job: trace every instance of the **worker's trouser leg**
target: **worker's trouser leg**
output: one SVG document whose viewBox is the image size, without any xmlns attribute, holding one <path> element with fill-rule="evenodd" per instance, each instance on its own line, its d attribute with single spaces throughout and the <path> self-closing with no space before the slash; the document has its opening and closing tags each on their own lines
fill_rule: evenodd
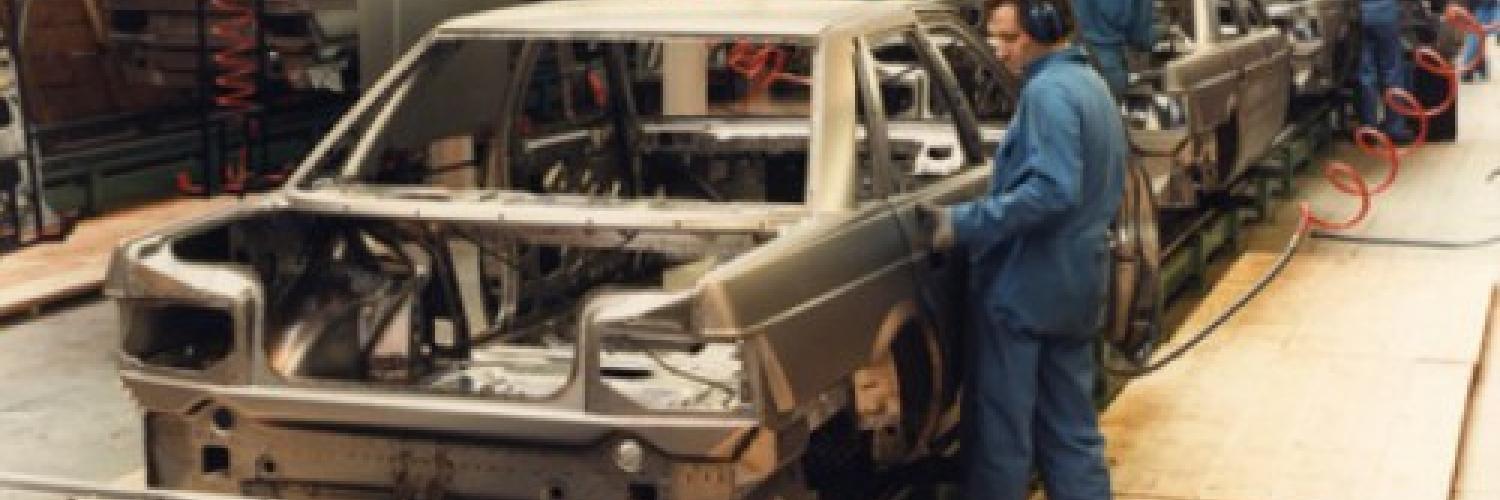
<svg viewBox="0 0 1500 500">
<path fill-rule="evenodd" d="M 1377 127 L 1395 139 L 1409 138 L 1411 133 L 1403 117 L 1386 108 L 1383 119 L 1380 115 L 1384 106 L 1384 90 L 1392 88 L 1411 90 L 1409 71 L 1405 62 L 1405 50 L 1400 39 L 1400 27 L 1395 23 L 1366 25 L 1362 28 L 1361 55 L 1358 76 L 1361 93 L 1359 117 L 1364 124 Z"/>
<path fill-rule="evenodd" d="M 1007 330 L 994 321 L 984 321 L 974 332 L 974 363 L 969 378 L 972 413 L 964 418 L 972 419 L 969 442 L 964 443 L 968 459 L 967 498 L 993 500 L 1025 499 L 1033 462 L 1039 470 L 1050 500 L 1110 499 L 1109 478 L 1103 455 L 1103 443 L 1092 398 L 1096 366 L 1091 339 L 1041 337 Z"/>
</svg>

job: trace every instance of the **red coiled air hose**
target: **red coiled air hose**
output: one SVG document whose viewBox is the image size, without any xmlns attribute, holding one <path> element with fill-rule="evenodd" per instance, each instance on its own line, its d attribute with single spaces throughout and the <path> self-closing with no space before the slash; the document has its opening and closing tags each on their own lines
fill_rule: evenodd
<svg viewBox="0 0 1500 500">
<path fill-rule="evenodd" d="M 232 113 L 234 121 L 246 127 L 246 142 L 236 153 L 235 161 L 224 168 L 224 191 L 229 192 L 243 192 L 249 179 L 249 145 L 259 134 L 259 125 L 245 116 L 256 107 L 255 98 L 258 90 L 256 74 L 259 69 L 259 62 L 255 54 L 258 47 L 256 10 L 249 3 L 255 0 L 209 0 L 208 7 L 210 11 L 207 32 L 218 47 L 210 57 L 217 73 L 212 80 L 217 93 L 212 100 L 216 108 Z M 176 180 L 180 191 L 192 194 L 202 194 L 207 191 L 204 186 L 193 183 L 188 173 L 180 172 Z"/>
</svg>

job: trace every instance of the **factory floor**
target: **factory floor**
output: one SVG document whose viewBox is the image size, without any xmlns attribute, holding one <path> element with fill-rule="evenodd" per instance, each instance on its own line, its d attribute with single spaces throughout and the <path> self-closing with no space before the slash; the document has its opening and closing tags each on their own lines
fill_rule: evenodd
<svg viewBox="0 0 1500 500">
<path fill-rule="evenodd" d="M 1129 385 L 1102 415 L 1117 497 L 1131 500 L 1350 499 L 1500 499 L 1500 404 L 1500 339 L 1490 333 L 1500 325 L 1493 289 L 1500 274 L 1500 245 L 1455 251 L 1372 247 L 1325 241 L 1306 241 L 1283 275 L 1220 331 L 1179 362 Z M 0 316 L 11 317 L 0 324 L 0 436 L 0 470 L 124 484 L 141 482 L 140 425 L 115 376 L 111 353 L 117 341 L 115 309 L 87 293 L 97 287 L 113 241 L 160 222 L 215 210 L 240 201 L 227 198 L 168 202 L 86 222 L 67 244 L 41 246 L 0 257 Z M 1425 146 L 1408 158 L 1393 189 L 1376 200 L 1374 212 L 1358 232 L 1372 235 L 1459 240 L 1500 234 L 1500 182 L 1490 178 L 1500 160 L 1500 82 L 1462 87 L 1459 133 L 1456 143 Z M 1314 169 L 1300 179 L 1292 200 L 1279 203 L 1271 223 L 1253 226 L 1241 254 L 1224 260 L 1202 296 L 1173 312 L 1183 318 L 1176 342 L 1187 338 L 1248 287 L 1271 265 L 1296 223 L 1296 202 L 1305 201 L 1328 218 L 1351 212 L 1355 202 L 1327 186 Z M 1330 156 L 1348 161 L 1378 180 L 1386 167 L 1341 143 Z M 85 296 L 57 307 L 40 307 L 50 290 L 56 297 Z M 0 491 L 0 498 L 61 498 Z"/>
<path fill-rule="evenodd" d="M 1206 342 L 1177 363 L 1128 385 L 1102 416 L 1117 497 L 1124 499 L 1500 499 L 1500 381 L 1500 342 L 1490 331 L 1500 327 L 1500 311 L 1492 297 L 1500 270 L 1500 246 L 1455 250 L 1379 247 L 1315 240 L 1305 242 L 1281 276 Z M 1406 159 L 1395 186 L 1375 200 L 1373 212 L 1356 234 L 1447 240 L 1481 239 L 1500 234 L 1500 185 L 1492 175 L 1500 165 L 1500 83 L 1463 86 L 1460 97 L 1459 138 L 1453 143 L 1422 146 Z M 1202 299 L 1178 312 L 1186 318 L 1173 341 L 1182 342 L 1198 331 L 1269 269 L 1298 222 L 1296 203 L 1305 200 L 1322 217 L 1342 220 L 1358 203 L 1320 178 L 1322 161 L 1299 179 L 1293 200 L 1279 204 L 1272 223 L 1252 227 L 1244 253 L 1224 264 Z M 1375 184 L 1385 175 L 1386 166 L 1345 143 L 1336 145 L 1330 157 L 1350 162 Z"/>
</svg>

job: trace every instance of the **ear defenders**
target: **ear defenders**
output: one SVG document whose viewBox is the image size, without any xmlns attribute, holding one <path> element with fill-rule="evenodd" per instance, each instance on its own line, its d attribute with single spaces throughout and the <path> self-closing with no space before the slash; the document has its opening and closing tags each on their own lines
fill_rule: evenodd
<svg viewBox="0 0 1500 500">
<path fill-rule="evenodd" d="M 1039 42 L 1048 44 L 1055 43 L 1061 40 L 1067 35 L 1068 29 L 1066 22 L 1052 0 L 1030 0 L 1020 2 L 1023 6 L 1021 20 L 1022 27 L 1030 37 Z"/>
</svg>

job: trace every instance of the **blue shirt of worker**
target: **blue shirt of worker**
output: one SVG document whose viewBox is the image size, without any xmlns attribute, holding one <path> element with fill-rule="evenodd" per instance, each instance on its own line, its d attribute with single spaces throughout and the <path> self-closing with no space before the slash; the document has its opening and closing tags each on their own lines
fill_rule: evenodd
<svg viewBox="0 0 1500 500">
<path fill-rule="evenodd" d="M 1069 46 L 1039 57 L 1026 68 L 1027 81 L 1021 92 L 1017 110 L 994 157 L 991 184 L 986 195 L 948 209 L 954 242 L 969 258 L 970 323 L 967 351 L 973 356 L 966 373 L 966 499 L 1021 500 L 1027 497 L 1033 466 L 1040 472 L 1049 497 L 1086 500 L 1110 498 L 1109 472 L 1103 456 L 1104 443 L 1093 402 L 1097 370 L 1094 337 L 1102 325 L 1110 267 L 1109 228 L 1120 203 L 1129 154 L 1126 132 L 1107 85 L 1079 48 Z"/>
<path fill-rule="evenodd" d="M 1072 4 L 1081 33 L 1082 39 L 1090 48 L 1099 66 L 1099 71 L 1116 95 L 1122 94 L 1128 83 L 1128 69 L 1126 65 L 1124 48 L 1128 46 L 1140 51 L 1150 51 L 1155 43 L 1154 9 L 1153 0 L 1075 0 Z"/>
<path fill-rule="evenodd" d="M 1072 335 L 1092 335 L 1099 326 L 1108 270 L 1108 230 L 1119 204 L 1129 148 L 1126 132 L 1107 91 L 1094 93 L 1093 84 L 1102 83 L 1078 48 L 1066 48 L 1039 59 L 1027 68 L 1028 80 L 1021 93 L 1019 107 L 994 158 L 991 185 L 986 196 L 953 207 L 951 212 L 956 240 L 971 258 L 971 289 L 984 297 L 984 304 L 995 317 L 1006 319 L 1012 329 Z"/>
</svg>

